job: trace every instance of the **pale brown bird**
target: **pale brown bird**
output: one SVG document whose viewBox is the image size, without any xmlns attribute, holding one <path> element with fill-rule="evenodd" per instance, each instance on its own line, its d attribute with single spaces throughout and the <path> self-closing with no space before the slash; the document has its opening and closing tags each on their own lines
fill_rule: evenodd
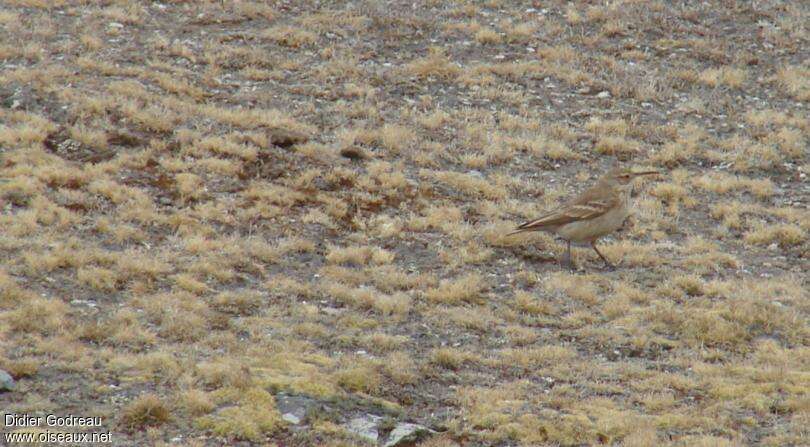
<svg viewBox="0 0 810 447">
<path fill-rule="evenodd" d="M 630 169 L 617 167 L 610 170 L 591 187 L 569 202 L 534 220 L 521 224 L 510 235 L 531 231 L 544 231 L 556 234 L 567 241 L 567 250 L 562 264 L 573 269 L 571 254 L 571 243 L 588 243 L 609 268 L 615 268 L 596 247 L 596 240 L 619 229 L 630 215 L 630 193 L 632 189 L 632 182 L 637 176 L 655 174 L 659 171 L 650 171 L 634 172 Z"/>
</svg>

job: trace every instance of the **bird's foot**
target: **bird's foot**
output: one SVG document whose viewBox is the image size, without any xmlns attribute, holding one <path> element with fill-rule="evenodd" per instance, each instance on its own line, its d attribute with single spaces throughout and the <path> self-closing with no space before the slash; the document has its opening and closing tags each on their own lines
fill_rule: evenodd
<svg viewBox="0 0 810 447">
<path fill-rule="evenodd" d="M 605 271 L 609 271 L 611 272 L 617 270 L 617 266 L 614 264 L 605 262 Z"/>
</svg>

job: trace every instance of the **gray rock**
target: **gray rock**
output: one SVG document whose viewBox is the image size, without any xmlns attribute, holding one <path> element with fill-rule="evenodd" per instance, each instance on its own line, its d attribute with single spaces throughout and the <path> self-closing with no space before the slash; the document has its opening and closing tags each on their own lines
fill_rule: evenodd
<svg viewBox="0 0 810 447">
<path fill-rule="evenodd" d="M 380 416 L 370 415 L 371 414 L 352 419 L 346 426 L 347 430 L 363 439 L 375 444 L 377 443 L 379 435 L 378 430 L 378 422 L 382 419 Z"/>
<path fill-rule="evenodd" d="M 290 396 L 282 395 L 280 396 L 276 396 L 276 407 L 282 415 L 282 419 L 287 422 L 294 425 L 301 424 L 306 417 L 307 412 L 315 405 L 315 401 L 306 397 L 298 396 Z"/>
<path fill-rule="evenodd" d="M 393 447 L 405 442 L 415 442 L 420 438 L 431 433 L 431 430 L 421 425 L 408 423 L 399 423 L 390 433 L 387 441 L 383 447 Z"/>
<path fill-rule="evenodd" d="M 15 387 L 15 382 L 12 376 L 4 370 L 0 370 L 0 392 L 7 391 L 13 391 Z"/>
<path fill-rule="evenodd" d="M 610 98 L 611 96 L 610 92 L 606 91 L 602 91 L 596 95 L 598 99 L 599 98 L 602 99 Z"/>
<path fill-rule="evenodd" d="M 293 413 L 285 413 L 281 415 L 284 421 L 294 425 L 299 425 L 303 419 Z"/>
</svg>

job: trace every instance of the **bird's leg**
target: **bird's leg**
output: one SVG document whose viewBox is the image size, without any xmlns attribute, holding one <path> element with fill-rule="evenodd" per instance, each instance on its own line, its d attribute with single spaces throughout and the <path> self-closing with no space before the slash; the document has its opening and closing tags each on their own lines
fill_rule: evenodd
<svg viewBox="0 0 810 447">
<path fill-rule="evenodd" d="M 605 263 L 608 269 L 615 269 L 615 265 L 611 264 L 605 256 L 598 250 L 596 246 L 595 241 L 591 242 L 591 245 L 594 250 L 598 255 Z"/>
<path fill-rule="evenodd" d="M 571 243 L 570 241 L 567 241 L 567 250 L 562 260 L 562 266 L 572 270 L 574 270 L 574 265 L 572 260 Z"/>
</svg>

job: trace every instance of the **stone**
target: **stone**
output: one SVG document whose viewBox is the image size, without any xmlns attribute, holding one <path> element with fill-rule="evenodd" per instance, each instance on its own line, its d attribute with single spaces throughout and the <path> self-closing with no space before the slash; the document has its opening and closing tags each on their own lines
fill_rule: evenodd
<svg viewBox="0 0 810 447">
<path fill-rule="evenodd" d="M 378 441 L 379 434 L 378 429 L 378 422 L 382 419 L 380 416 L 370 415 L 355 418 L 349 421 L 345 429 L 363 439 L 376 444 Z"/>
<path fill-rule="evenodd" d="M 315 405 L 315 401 L 306 397 L 298 396 L 291 396 L 281 395 L 276 397 L 276 406 L 278 410 L 282 415 L 282 419 L 287 422 L 294 425 L 299 425 L 304 421 L 309 410 L 311 408 Z"/>
<path fill-rule="evenodd" d="M 418 424 L 406 423 L 399 423 L 391 432 L 388 437 L 387 442 L 383 445 L 386 447 L 394 447 L 404 443 L 410 443 L 415 442 L 424 436 L 433 432 L 428 428 Z"/>
<path fill-rule="evenodd" d="M 14 380 L 12 376 L 7 372 L 3 370 L 0 370 L 0 392 L 7 391 L 13 391 L 16 385 Z"/>
<path fill-rule="evenodd" d="M 596 95 L 598 97 L 596 98 L 605 99 L 610 98 L 611 96 L 610 92 L 606 91 L 602 91 Z"/>
<path fill-rule="evenodd" d="M 284 413 L 282 416 L 282 420 L 291 424 L 296 425 L 300 424 L 302 420 L 302 419 L 293 413 Z"/>
</svg>

